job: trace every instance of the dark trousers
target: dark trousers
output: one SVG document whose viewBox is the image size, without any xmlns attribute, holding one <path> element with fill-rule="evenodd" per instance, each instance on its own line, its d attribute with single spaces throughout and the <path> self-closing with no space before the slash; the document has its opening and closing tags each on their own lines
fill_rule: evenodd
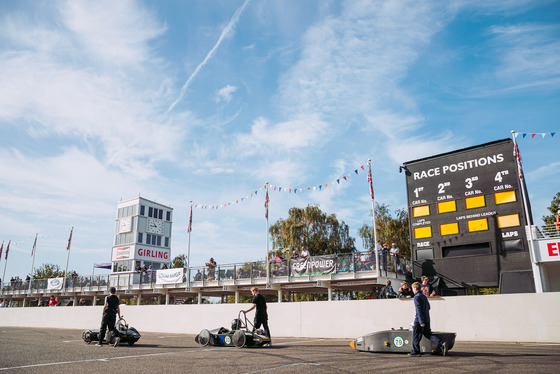
<svg viewBox="0 0 560 374">
<path fill-rule="evenodd" d="M 412 353 L 421 353 L 420 348 L 420 342 L 423 336 L 429 339 L 439 347 L 441 344 L 441 340 L 437 336 L 433 335 L 431 331 L 430 324 L 427 322 L 423 328 L 418 322 L 415 322 L 413 328 L 413 346 Z"/>
<path fill-rule="evenodd" d="M 100 329 L 99 341 L 102 342 L 104 340 L 107 328 L 109 328 L 109 329 L 115 337 L 119 335 L 118 330 L 116 330 L 115 326 L 116 318 L 116 314 L 112 313 L 105 313 L 102 318 L 102 321 Z"/>
<path fill-rule="evenodd" d="M 259 318 L 255 317 L 254 322 L 254 328 L 255 330 L 259 328 L 262 324 L 265 334 L 271 339 L 270 330 L 269 332 L 268 322 L 266 318 Z"/>
</svg>

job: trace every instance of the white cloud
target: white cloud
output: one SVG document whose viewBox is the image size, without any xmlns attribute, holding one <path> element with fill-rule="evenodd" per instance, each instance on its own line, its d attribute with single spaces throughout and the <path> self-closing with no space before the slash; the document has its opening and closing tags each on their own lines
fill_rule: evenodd
<svg viewBox="0 0 560 374">
<path fill-rule="evenodd" d="M 165 32 L 165 28 L 151 14 L 140 7 L 138 2 L 130 0 L 113 1 L 109 0 L 90 1 L 82 0 L 69 0 L 60 8 L 64 23 L 74 34 L 75 39 L 82 45 L 88 57 L 110 65 L 139 65 L 150 58 L 150 48 L 148 42 L 160 36 Z"/>
<path fill-rule="evenodd" d="M 444 13 L 445 7 L 440 11 L 436 10 L 433 5 L 425 3 L 398 1 L 379 3 L 374 6 L 369 2 L 361 2 L 350 1 L 344 3 L 343 15 L 338 18 L 328 18 L 310 28 L 303 38 L 302 45 L 302 56 L 299 62 L 284 75 L 280 84 L 279 103 L 287 114 L 318 113 L 335 118 L 347 118 L 349 114 L 370 113 L 391 108 L 398 112 L 415 109 L 414 101 L 400 90 L 399 84 L 405 76 L 410 65 L 417 59 L 422 47 L 428 43 L 432 35 L 441 29 L 442 23 L 440 12 Z"/>
<path fill-rule="evenodd" d="M 510 26 L 494 26 L 489 29 L 490 33 L 496 37 L 493 43 L 497 43 L 496 56 L 501 62 L 498 72 L 499 76 L 515 80 L 517 86 L 522 81 L 532 80 L 536 77 L 541 78 L 557 78 L 560 74 L 560 43 L 557 37 L 559 29 L 557 25 L 552 26 L 531 24 L 518 24 Z"/>
<path fill-rule="evenodd" d="M 251 128 L 251 134 L 241 134 L 237 136 L 240 149 L 247 153 L 252 153 L 258 150 L 259 152 L 276 150 L 285 151 L 296 151 L 302 148 L 314 146 L 328 130 L 328 124 L 312 116 L 308 117 L 270 125 L 268 119 L 262 118 L 255 120 Z"/>
<path fill-rule="evenodd" d="M 216 102 L 220 102 L 223 101 L 227 103 L 231 101 L 233 97 L 233 93 L 237 92 L 238 87 L 230 85 L 227 85 L 219 90 L 216 94 Z"/>
</svg>

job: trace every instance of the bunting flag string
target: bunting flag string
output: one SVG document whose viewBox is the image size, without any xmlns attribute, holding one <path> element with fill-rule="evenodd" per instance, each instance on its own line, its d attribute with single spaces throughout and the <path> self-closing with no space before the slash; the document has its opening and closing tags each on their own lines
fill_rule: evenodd
<svg viewBox="0 0 560 374">
<path fill-rule="evenodd" d="M 522 139 L 526 139 L 524 138 L 529 137 L 532 139 L 533 139 L 538 136 L 540 136 L 544 139 L 548 134 L 552 139 L 558 133 L 556 132 L 536 133 L 522 133 L 514 132 L 514 135 L 516 139 L 520 134 L 522 137 Z"/>
<path fill-rule="evenodd" d="M 272 192 L 282 192 L 290 194 L 294 194 L 306 192 L 319 192 L 328 190 L 343 183 L 350 182 L 352 178 L 354 178 L 360 173 L 365 171 L 364 165 L 362 165 L 343 176 L 340 177 L 330 182 L 324 183 L 317 186 L 299 187 L 288 187 L 268 184 L 268 190 Z M 242 197 L 226 203 L 214 204 L 202 204 L 193 202 L 191 206 L 200 209 L 217 210 L 236 205 L 254 197 L 257 197 L 259 193 L 266 189 L 266 186 L 263 186 L 251 193 Z"/>
</svg>

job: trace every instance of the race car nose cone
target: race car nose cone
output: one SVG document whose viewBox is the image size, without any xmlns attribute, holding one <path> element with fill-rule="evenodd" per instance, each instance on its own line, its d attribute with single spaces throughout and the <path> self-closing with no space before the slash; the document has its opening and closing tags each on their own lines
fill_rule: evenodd
<svg viewBox="0 0 560 374">
<path fill-rule="evenodd" d="M 350 347 L 355 350 L 355 340 L 352 340 L 350 344 Z"/>
</svg>

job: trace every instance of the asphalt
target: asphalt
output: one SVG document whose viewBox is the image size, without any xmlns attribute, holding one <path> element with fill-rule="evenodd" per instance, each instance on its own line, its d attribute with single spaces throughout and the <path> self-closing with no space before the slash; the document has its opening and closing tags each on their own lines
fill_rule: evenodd
<svg viewBox="0 0 560 374">
<path fill-rule="evenodd" d="M 90 372 L 111 374 L 124 373 L 262 373 L 280 374 L 290 373 L 400 373 L 413 371 L 419 373 L 558 373 L 560 366 L 560 344 L 456 342 L 453 348 L 446 357 L 426 355 L 413 358 L 403 354 L 382 354 L 353 351 L 349 346 L 350 340 L 307 338 L 275 338 L 272 347 L 250 348 L 201 347 L 195 343 L 193 335 L 145 333 L 134 346 L 122 345 L 118 347 L 86 345 L 81 338 L 81 330 L 0 327 L 0 372 L 15 373 L 77 373 Z"/>
</svg>

